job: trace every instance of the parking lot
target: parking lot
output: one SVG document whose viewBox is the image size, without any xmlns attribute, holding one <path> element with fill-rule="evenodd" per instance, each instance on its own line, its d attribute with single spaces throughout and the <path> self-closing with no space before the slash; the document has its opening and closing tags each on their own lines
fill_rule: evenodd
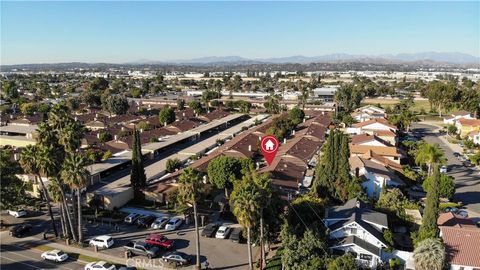
<svg viewBox="0 0 480 270">
<path fill-rule="evenodd" d="M 119 231 L 113 226 L 106 224 L 91 224 L 87 225 L 90 237 L 102 235 L 111 235 L 114 239 L 114 245 L 108 249 L 99 250 L 98 252 L 119 257 L 125 257 L 124 245 L 131 241 L 143 241 L 150 233 L 159 233 L 175 241 L 174 250 L 180 251 L 195 257 L 195 234 L 194 227 L 183 224 L 178 230 L 172 231 L 166 231 L 163 229 L 140 228 L 136 225 L 131 225 L 123 223 L 118 227 Z M 244 269 L 248 264 L 247 245 L 244 243 L 235 243 L 228 239 L 221 239 L 200 237 L 201 259 L 203 265 L 206 259 L 212 268 L 219 269 Z M 238 224 L 232 224 L 224 223 L 232 227 L 239 226 Z M 139 259 L 149 260 L 146 257 L 138 256 Z M 168 252 L 162 250 L 160 256 Z M 253 247 L 254 255 L 257 250 Z M 93 246 L 87 248 L 93 250 Z"/>
</svg>

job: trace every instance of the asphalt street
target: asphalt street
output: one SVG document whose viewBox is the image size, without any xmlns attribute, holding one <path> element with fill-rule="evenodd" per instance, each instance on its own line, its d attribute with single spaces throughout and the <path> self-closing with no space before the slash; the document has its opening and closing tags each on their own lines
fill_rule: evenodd
<svg viewBox="0 0 480 270">
<path fill-rule="evenodd" d="M 448 166 L 448 170 L 447 174 L 452 176 L 455 178 L 456 188 L 456 192 L 453 199 L 457 201 L 461 201 L 465 205 L 465 209 L 469 212 L 469 217 L 476 219 L 480 219 L 480 173 L 478 169 L 474 168 L 467 168 L 463 166 L 461 161 L 452 154 L 456 151 L 452 150 L 454 146 L 444 142 L 440 137 L 441 136 L 437 131 L 438 127 L 431 125 L 416 123 L 412 125 L 413 131 L 422 133 L 426 142 L 433 144 L 438 143 L 443 150 L 447 159 Z"/>
</svg>

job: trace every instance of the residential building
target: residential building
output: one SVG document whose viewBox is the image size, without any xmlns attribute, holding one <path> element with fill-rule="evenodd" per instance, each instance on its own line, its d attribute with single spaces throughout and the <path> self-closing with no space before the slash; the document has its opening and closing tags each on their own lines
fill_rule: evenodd
<svg viewBox="0 0 480 270">
<path fill-rule="evenodd" d="M 445 244 L 446 252 L 446 259 L 450 270 L 480 270 L 480 231 L 478 228 L 470 227 L 446 226 L 440 226 L 440 236 Z"/>
<path fill-rule="evenodd" d="M 363 158 L 358 156 L 354 156 L 349 159 L 349 161 L 352 173 L 355 177 L 363 178 L 362 186 L 365 190 L 367 194 L 370 198 L 378 198 L 384 187 L 394 187 L 404 185 L 404 183 L 393 171 L 381 164 L 368 159 Z"/>
<path fill-rule="evenodd" d="M 376 269 L 382 262 L 383 248 L 386 248 L 388 245 L 383 237 L 383 231 L 388 228 L 388 220 L 385 214 L 371 210 L 365 203 L 355 198 L 348 201 L 343 206 L 337 206 L 327 209 L 324 220 L 325 224 L 328 228 L 328 237 L 331 241 L 330 248 L 334 254 L 340 255 L 345 253 L 349 253 L 353 254 L 360 265 L 372 269 Z"/>
<path fill-rule="evenodd" d="M 369 105 L 362 107 L 355 110 L 351 115 L 357 122 L 363 122 L 374 119 L 379 118 L 386 118 L 386 114 L 384 109 L 375 106 Z"/>
<path fill-rule="evenodd" d="M 449 115 L 446 115 L 443 119 L 444 124 L 455 125 L 458 120 L 463 118 L 464 119 L 473 119 L 470 112 L 462 110 L 460 111 L 454 112 Z"/>
<path fill-rule="evenodd" d="M 468 138 L 474 142 L 475 144 L 480 145 L 480 130 L 478 131 L 472 131 L 468 133 Z"/>
<path fill-rule="evenodd" d="M 456 122 L 455 126 L 457 127 L 457 133 L 462 137 L 467 137 L 470 132 L 475 131 L 480 131 L 480 119 L 470 119 L 462 118 L 457 121 Z"/>
</svg>

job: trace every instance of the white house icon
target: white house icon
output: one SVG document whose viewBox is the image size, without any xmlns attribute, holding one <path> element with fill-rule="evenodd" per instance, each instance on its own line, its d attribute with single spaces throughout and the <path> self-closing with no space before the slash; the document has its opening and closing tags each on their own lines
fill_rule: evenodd
<svg viewBox="0 0 480 270">
<path fill-rule="evenodd" d="M 265 144 L 265 149 L 268 151 L 273 151 L 274 149 L 275 144 L 269 139 Z"/>
</svg>

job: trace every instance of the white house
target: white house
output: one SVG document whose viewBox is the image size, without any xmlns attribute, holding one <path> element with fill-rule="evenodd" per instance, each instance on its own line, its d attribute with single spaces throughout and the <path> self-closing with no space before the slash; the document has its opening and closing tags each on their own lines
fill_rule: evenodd
<svg viewBox="0 0 480 270">
<path fill-rule="evenodd" d="M 387 122 L 389 121 L 384 118 L 376 118 L 369 120 L 359 123 L 354 124 L 351 128 L 347 128 L 347 133 L 352 134 L 373 134 L 377 131 L 389 131 L 395 133 L 397 132 L 397 127 L 394 126 Z"/>
<path fill-rule="evenodd" d="M 375 106 L 369 105 L 356 109 L 351 115 L 357 122 L 364 122 L 372 119 L 379 118 L 385 118 L 386 116 L 385 110 L 381 108 Z"/>
<path fill-rule="evenodd" d="M 469 139 L 473 141 L 476 144 L 480 145 L 480 131 L 473 131 L 469 133 L 468 134 Z"/>
<path fill-rule="evenodd" d="M 383 165 L 361 157 L 359 156 L 354 156 L 349 159 L 349 161 L 351 168 L 352 174 L 358 177 L 362 177 L 366 180 L 361 184 L 370 198 L 378 198 L 383 187 L 394 187 L 404 185 L 403 181 L 398 177 L 388 168 Z"/>
<path fill-rule="evenodd" d="M 352 136 L 351 141 L 352 139 L 352 144 L 361 145 L 375 146 L 386 147 L 391 147 L 392 145 L 387 141 L 382 139 L 376 135 L 364 134 L 358 134 L 360 135 L 356 135 Z"/>
<path fill-rule="evenodd" d="M 444 124 L 455 125 L 458 120 L 463 118 L 466 119 L 472 119 L 471 113 L 467 111 L 462 111 L 464 110 L 460 111 L 454 112 L 447 116 L 445 116 L 443 120 Z"/>
<path fill-rule="evenodd" d="M 382 249 L 387 247 L 387 244 L 383 237 L 383 230 L 388 229 L 388 221 L 386 215 L 369 209 L 363 202 L 355 198 L 347 201 L 344 205 L 330 208 L 326 211 L 324 220 L 329 232 L 328 237 L 334 242 L 330 247 L 333 254 L 339 254 L 350 253 L 354 255 L 360 265 L 367 267 L 375 270 L 382 260 Z"/>
</svg>

